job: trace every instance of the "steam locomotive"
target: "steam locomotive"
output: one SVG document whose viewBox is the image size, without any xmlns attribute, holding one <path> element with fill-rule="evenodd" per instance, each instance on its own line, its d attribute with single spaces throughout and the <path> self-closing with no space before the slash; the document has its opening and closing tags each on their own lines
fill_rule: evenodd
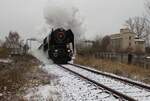
<svg viewBox="0 0 150 101">
<path fill-rule="evenodd" d="M 48 52 L 48 54 L 49 58 L 53 60 L 55 62 L 53 63 L 61 64 L 65 64 L 69 61 L 71 61 L 74 51 L 74 35 L 72 31 L 70 30 L 72 29 L 66 30 L 62 28 L 58 28 L 58 29 L 53 30 L 53 28 L 50 34 L 46 37 L 44 38 L 43 43 L 43 50 L 44 52 Z"/>
</svg>

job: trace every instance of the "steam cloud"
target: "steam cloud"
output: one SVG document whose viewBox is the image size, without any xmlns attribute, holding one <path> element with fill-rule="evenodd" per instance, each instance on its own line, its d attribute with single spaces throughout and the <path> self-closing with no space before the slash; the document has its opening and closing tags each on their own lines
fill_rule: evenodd
<svg viewBox="0 0 150 101">
<path fill-rule="evenodd" d="M 79 10 L 76 8 L 72 6 L 71 7 L 71 3 L 65 2 L 67 0 L 50 0 L 44 10 L 44 18 L 46 19 L 46 23 L 51 27 L 49 28 L 62 28 L 60 27 L 67 29 L 71 29 L 75 35 L 75 39 L 79 39 L 82 34 L 83 36 L 84 31 L 83 30 L 83 23 L 82 23 L 83 21 L 79 15 Z"/>
</svg>

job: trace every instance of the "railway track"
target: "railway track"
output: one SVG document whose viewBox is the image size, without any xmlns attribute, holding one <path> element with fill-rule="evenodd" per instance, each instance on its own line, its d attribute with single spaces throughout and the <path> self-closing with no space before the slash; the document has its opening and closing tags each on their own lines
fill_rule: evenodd
<svg viewBox="0 0 150 101">
<path fill-rule="evenodd" d="M 58 89 L 60 87 L 59 91 L 63 97 L 62 96 L 61 101 L 122 101 L 122 99 L 119 99 L 117 95 L 113 95 L 113 94 L 100 87 L 93 83 L 87 80 L 82 78 L 83 77 L 78 76 L 71 72 L 65 69 L 61 68 L 59 67 L 61 66 L 55 66 L 52 68 L 47 68 L 49 72 L 50 73 L 55 74 L 60 78 L 55 81 L 59 82 L 59 84 L 57 86 Z"/>
<path fill-rule="evenodd" d="M 101 89 L 105 92 L 113 96 L 117 99 L 119 100 L 117 101 L 136 101 L 136 100 L 128 96 L 114 90 L 108 87 L 93 80 L 88 78 L 88 77 L 85 76 L 72 70 L 67 68 L 63 65 L 57 65 L 63 68 L 68 71 L 69 71 L 74 74 L 80 77 L 81 78 L 82 78 L 88 81 L 89 82 L 93 83 L 92 84 L 97 86 L 99 90 L 100 89 Z"/>
<path fill-rule="evenodd" d="M 103 88 L 109 92 L 111 92 L 111 94 L 116 96 L 120 99 L 122 100 L 135 101 L 150 101 L 150 86 L 136 82 L 134 81 L 119 77 L 105 73 L 92 69 L 83 66 L 72 64 L 69 64 L 65 65 L 58 65 L 69 71 L 95 84 L 102 88 Z"/>
<path fill-rule="evenodd" d="M 107 73 L 106 73 L 93 69 L 83 66 L 75 64 L 73 64 L 69 63 L 69 65 L 75 66 L 89 71 L 91 72 L 105 76 L 110 77 L 110 78 L 119 80 L 125 83 L 128 83 L 138 87 L 143 88 L 149 91 L 150 91 L 150 86 L 145 84 L 141 83 L 131 80 L 130 80 L 126 78 L 119 77 L 115 75 L 111 75 Z"/>
</svg>

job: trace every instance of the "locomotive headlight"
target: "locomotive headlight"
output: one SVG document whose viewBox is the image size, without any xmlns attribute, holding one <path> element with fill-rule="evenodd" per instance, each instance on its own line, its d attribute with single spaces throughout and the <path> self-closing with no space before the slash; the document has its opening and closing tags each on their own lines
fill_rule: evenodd
<svg viewBox="0 0 150 101">
<path fill-rule="evenodd" d="M 54 52 L 58 52 L 57 48 L 55 51 L 54 49 Z"/>
<path fill-rule="evenodd" d="M 66 50 L 69 52 L 71 52 L 71 50 Z"/>
<path fill-rule="evenodd" d="M 57 33 L 57 37 L 59 40 L 63 40 L 65 37 L 65 36 L 64 32 L 59 32 Z"/>
</svg>

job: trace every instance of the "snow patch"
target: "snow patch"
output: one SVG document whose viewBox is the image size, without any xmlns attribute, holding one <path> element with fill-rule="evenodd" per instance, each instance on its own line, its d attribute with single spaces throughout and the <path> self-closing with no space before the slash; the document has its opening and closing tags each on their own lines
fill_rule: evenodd
<svg viewBox="0 0 150 101">
<path fill-rule="evenodd" d="M 48 85 L 43 85 L 45 86 L 41 86 L 29 89 L 27 92 L 27 94 L 24 98 L 29 101 L 59 101 L 58 97 L 59 98 L 60 98 L 59 95 L 59 94 L 56 89 L 55 87 Z"/>
<path fill-rule="evenodd" d="M 43 64 L 53 64 L 53 61 L 50 59 L 48 59 L 48 54 L 43 52 L 44 51 L 40 50 L 35 49 L 35 50 L 30 51 L 30 55 L 31 54 L 41 61 Z"/>
<path fill-rule="evenodd" d="M 0 59 L 0 62 L 5 63 L 11 63 L 13 61 L 9 59 Z"/>
<path fill-rule="evenodd" d="M 93 73 L 84 69 L 79 68 L 71 65 L 62 65 L 69 69 L 78 73 L 81 73 L 79 74 L 86 76 L 84 77 L 88 77 L 88 78 L 100 83 L 117 91 L 129 96 L 138 100 L 139 101 L 150 101 L 150 92 L 144 89 L 142 89 L 133 85 L 129 85 L 127 82 L 127 84 L 116 80 L 105 76 Z"/>
<path fill-rule="evenodd" d="M 39 67 L 39 68 L 43 69 L 46 72 L 51 75 L 53 74 L 57 77 L 53 79 L 52 79 L 49 85 L 42 86 L 35 88 L 30 89 L 27 94 L 26 97 L 28 100 L 43 101 L 50 101 L 48 100 L 57 101 L 101 101 L 117 101 L 120 99 L 117 99 L 112 95 L 104 91 L 95 85 L 85 80 L 80 78 L 69 72 L 54 64 L 48 60 L 47 56 L 41 51 L 37 50 L 38 51 L 33 51 L 32 54 L 40 60 L 44 64 Z"/>
</svg>

